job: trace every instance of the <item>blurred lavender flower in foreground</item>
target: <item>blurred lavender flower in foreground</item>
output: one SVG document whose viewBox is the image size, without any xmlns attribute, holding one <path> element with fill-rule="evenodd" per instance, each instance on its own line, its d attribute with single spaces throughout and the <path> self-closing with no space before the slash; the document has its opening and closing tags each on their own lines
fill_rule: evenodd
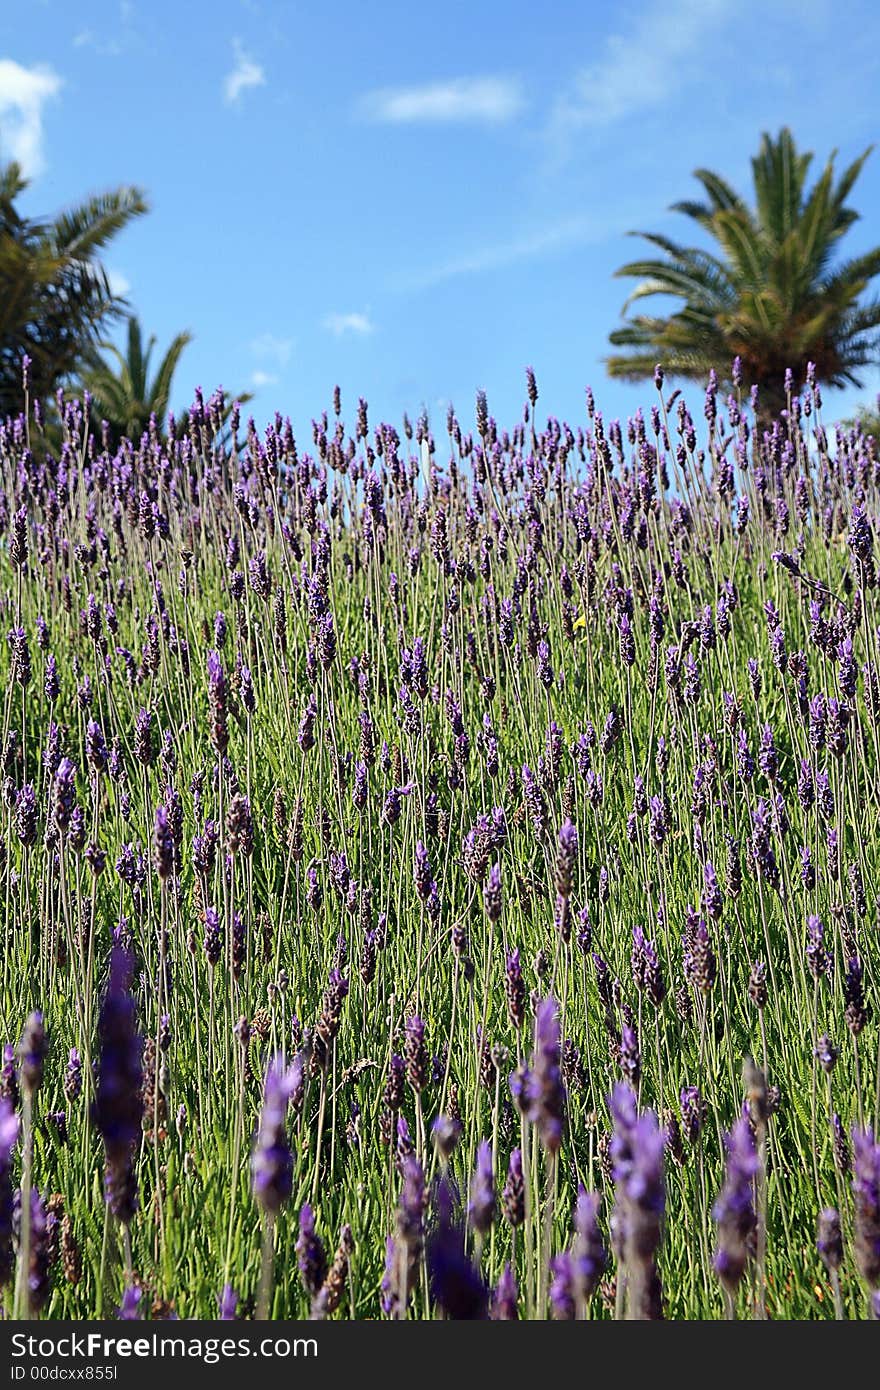
<svg viewBox="0 0 880 1390">
<path fill-rule="evenodd" d="M 287 1113 L 292 1091 L 292 1073 L 286 1068 L 283 1057 L 276 1055 L 270 1062 L 266 1071 L 260 1121 L 251 1161 L 253 1188 L 255 1199 L 268 1215 L 275 1216 L 291 1195 L 293 1175 L 293 1158 L 286 1130 Z"/>
<path fill-rule="evenodd" d="M 455 1202 L 454 1193 L 448 1179 L 442 1177 L 437 1187 L 436 1200 L 437 1223 L 425 1246 L 431 1296 L 447 1318 L 455 1320 L 486 1319 L 488 1312 L 489 1290 L 476 1267 L 466 1253 L 463 1225 L 455 1220 Z"/>
<path fill-rule="evenodd" d="M 714 1267 L 731 1302 L 744 1275 L 747 1263 L 753 1252 L 753 1242 L 757 1222 L 753 1195 L 754 1181 L 759 1169 L 759 1160 L 748 1119 L 743 1116 L 736 1123 L 726 1138 L 727 1156 L 725 1183 L 712 1211 L 718 1231 Z"/>
<path fill-rule="evenodd" d="M 111 1212 L 124 1224 L 131 1223 L 136 1208 L 137 1190 L 133 1151 L 140 1136 L 143 1111 L 142 1080 L 143 1041 L 136 1028 L 136 1007 L 130 992 L 133 963 L 130 954 L 118 945 L 111 954 L 109 981 L 103 998 L 98 1025 L 99 1049 L 98 1073 L 93 1119 L 105 1145 L 105 1197 Z"/>
</svg>

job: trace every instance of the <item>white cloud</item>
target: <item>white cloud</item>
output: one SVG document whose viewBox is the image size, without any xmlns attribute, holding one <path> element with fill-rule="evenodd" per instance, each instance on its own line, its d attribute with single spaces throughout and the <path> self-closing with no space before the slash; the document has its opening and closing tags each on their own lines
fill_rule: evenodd
<svg viewBox="0 0 880 1390">
<path fill-rule="evenodd" d="M 42 117 L 44 103 L 57 95 L 62 85 L 60 77 L 49 67 L 42 65 L 26 68 L 9 59 L 0 59 L 0 152 L 4 157 L 16 160 L 21 166 L 26 177 L 33 178 L 45 167 Z"/>
<path fill-rule="evenodd" d="M 482 247 L 440 263 L 424 271 L 401 277 L 397 281 L 397 288 L 407 291 L 416 291 L 430 288 L 446 281 L 464 276 L 503 269 L 518 263 L 573 246 L 600 239 L 608 234 L 611 228 L 607 219 L 590 216 L 579 216 L 555 222 L 549 226 L 511 240 Z"/>
<path fill-rule="evenodd" d="M 610 34 L 598 58 L 579 72 L 570 88 L 559 96 L 551 117 L 551 133 L 568 136 L 580 129 L 605 127 L 625 118 L 660 105 L 711 68 L 710 45 L 714 32 L 728 20 L 732 12 L 725 0 L 655 0 L 623 30 Z"/>
<path fill-rule="evenodd" d="M 357 336 L 366 336 L 374 332 L 374 325 L 368 315 L 360 312 L 350 312 L 348 313 L 331 313 L 324 318 L 323 325 L 328 331 L 338 337 L 350 334 Z"/>
<path fill-rule="evenodd" d="M 277 367 L 282 368 L 288 364 L 293 346 L 293 339 L 280 337 L 266 331 L 253 340 L 250 345 L 250 349 L 253 355 L 261 360 L 268 361 Z"/>
<path fill-rule="evenodd" d="M 256 390 L 267 386 L 277 384 L 279 379 L 277 375 L 257 369 L 252 372 L 250 380 L 252 385 Z"/>
<path fill-rule="evenodd" d="M 418 86 L 381 89 L 367 95 L 362 102 L 362 112 L 370 120 L 400 124 L 477 122 L 499 124 L 513 119 L 523 108 L 524 100 L 519 82 L 513 79 L 486 77 L 482 78 L 461 78 Z"/>
<path fill-rule="evenodd" d="M 116 270 L 108 269 L 107 273 L 111 291 L 116 296 L 121 297 L 125 297 L 131 289 L 131 283 L 125 275 Z"/>
<path fill-rule="evenodd" d="M 237 39 L 233 41 L 234 66 L 224 79 L 223 87 L 225 103 L 232 105 L 237 103 L 242 93 L 248 89 L 266 85 L 264 69 L 247 54 Z"/>
</svg>

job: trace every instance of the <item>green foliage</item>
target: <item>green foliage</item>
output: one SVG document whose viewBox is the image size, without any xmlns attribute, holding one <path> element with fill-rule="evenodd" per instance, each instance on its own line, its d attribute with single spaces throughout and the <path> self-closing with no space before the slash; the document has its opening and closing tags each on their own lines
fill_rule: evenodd
<svg viewBox="0 0 880 1390">
<path fill-rule="evenodd" d="M 81 386 L 91 394 L 93 417 L 109 424 L 111 445 L 115 447 L 124 435 L 136 441 L 146 428 L 152 414 L 161 423 L 167 413 L 174 374 L 184 349 L 193 339 L 187 331 L 176 335 L 151 380 L 149 375 L 150 361 L 157 339 L 151 335 L 144 351 L 141 324 L 134 315 L 128 321 L 127 350 L 124 354 L 112 343 L 102 342 L 88 352 L 80 378 Z M 110 356 L 101 357 L 101 351 Z"/>
<path fill-rule="evenodd" d="M 99 255 L 114 237 L 136 217 L 148 211 L 144 193 L 136 187 L 124 187 L 89 199 L 49 220 L 25 218 L 15 204 L 28 185 L 19 165 L 13 162 L 0 169 L 0 418 L 22 409 L 22 355 L 31 357 L 30 384 L 31 396 L 45 402 L 63 382 L 76 372 L 85 353 L 112 319 L 124 309 L 125 301 L 113 294 Z"/>
<path fill-rule="evenodd" d="M 858 370 L 877 359 L 880 298 L 862 299 L 871 282 L 880 272 L 880 247 L 849 260 L 834 259 L 840 241 L 859 216 L 846 202 L 871 149 L 866 150 L 835 182 L 833 152 L 811 190 L 806 182 L 812 154 L 799 152 L 790 131 L 785 127 L 775 140 L 765 133 L 757 156 L 752 161 L 754 204 L 751 208 L 716 172 L 701 168 L 694 171 L 707 200 L 674 203 L 672 210 L 690 217 L 715 245 L 711 250 L 682 245 L 662 235 L 637 233 L 663 254 L 660 258 L 630 261 L 615 273 L 639 280 L 624 307 L 657 294 L 683 300 L 682 307 L 665 317 L 637 314 L 610 335 L 611 344 L 629 350 L 606 359 L 610 375 L 635 380 L 650 376 L 659 360 L 670 374 L 699 380 L 740 356 L 746 385 L 757 384 L 768 412 L 785 405 L 783 381 L 786 368 L 791 368 L 796 386 L 803 382 L 808 361 L 816 363 L 818 379 L 834 386 L 859 383 Z"/>
<path fill-rule="evenodd" d="M 150 362 L 157 339 L 151 335 L 144 351 L 142 328 L 138 319 L 132 315 L 128 321 L 127 351 L 123 354 L 114 344 L 103 342 L 88 351 L 78 387 L 89 392 L 92 399 L 91 413 L 94 428 L 100 428 L 106 422 L 110 448 L 116 448 L 123 437 L 138 441 L 154 415 L 160 435 L 168 411 L 174 375 L 184 349 L 193 339 L 186 330 L 176 335 L 151 379 Z M 251 393 L 239 393 L 224 406 L 222 417 L 225 422 L 231 412 L 233 399 L 242 404 L 251 399 Z M 178 432 L 186 427 L 186 419 L 181 419 Z M 110 355 L 102 358 L 101 351 Z"/>
</svg>

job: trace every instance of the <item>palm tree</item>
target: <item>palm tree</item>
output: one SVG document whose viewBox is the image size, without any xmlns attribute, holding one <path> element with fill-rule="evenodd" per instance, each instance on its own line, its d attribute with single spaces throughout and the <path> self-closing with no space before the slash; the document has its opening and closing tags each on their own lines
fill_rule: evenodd
<svg viewBox="0 0 880 1390">
<path fill-rule="evenodd" d="M 128 319 L 127 349 L 124 355 L 113 343 L 101 342 L 87 353 L 79 377 L 78 388 L 88 390 L 92 398 L 92 413 L 95 419 L 108 422 L 112 448 L 116 446 L 124 435 L 137 443 L 148 424 L 152 414 L 162 426 L 167 413 L 174 374 L 184 349 L 193 340 L 189 332 L 181 332 L 176 335 L 150 381 L 149 376 L 150 361 L 157 339 L 151 335 L 144 352 L 141 324 L 134 315 Z M 101 356 L 101 351 L 109 354 L 111 361 Z"/>
<path fill-rule="evenodd" d="M 615 273 L 640 279 L 624 307 L 655 294 L 682 299 L 682 307 L 667 317 L 636 315 L 609 336 L 613 345 L 631 350 L 605 359 L 611 375 L 636 380 L 652 375 L 657 361 L 673 376 L 704 379 L 712 367 L 723 381 L 735 356 L 741 359 L 745 385 L 758 385 L 764 414 L 772 414 L 785 406 L 784 373 L 791 368 L 795 390 L 805 381 L 807 362 L 815 362 L 819 379 L 831 386 L 860 385 L 858 369 L 877 359 L 880 299 L 861 300 L 872 279 L 880 273 L 880 247 L 843 262 L 833 258 L 839 241 L 859 216 L 845 202 L 871 150 L 871 146 L 834 182 L 834 152 L 811 191 L 805 187 L 812 154 L 798 152 L 790 131 L 785 127 L 774 141 L 766 132 L 752 166 L 755 204 L 752 208 L 715 172 L 700 168 L 693 173 L 705 191 L 707 202 L 682 201 L 671 208 L 688 216 L 717 244 L 712 250 L 684 246 L 658 234 L 637 233 L 663 253 L 662 258 L 631 261 Z"/>
<path fill-rule="evenodd" d="M 124 354 L 112 343 L 102 342 L 88 352 L 76 384 L 77 391 L 87 390 L 92 397 L 91 412 L 94 422 L 107 422 L 110 447 L 115 449 L 124 435 L 137 443 L 154 415 L 161 435 L 167 416 L 174 374 L 184 350 L 192 340 L 192 335 L 185 331 L 176 335 L 150 380 L 150 362 L 157 340 L 155 335 L 151 336 L 144 351 L 142 325 L 134 315 L 128 319 L 127 349 Z M 251 399 L 251 394 L 246 392 L 228 400 L 222 413 L 224 422 L 231 412 L 235 398 L 242 405 Z M 177 421 L 177 435 L 185 430 L 188 419 L 186 414 Z M 110 355 L 101 357 L 101 351 Z"/>
<path fill-rule="evenodd" d="M 872 437 L 880 454 L 880 397 L 874 406 L 861 405 L 855 416 L 842 422 L 846 428 L 859 428 L 864 435 Z"/>
<path fill-rule="evenodd" d="M 30 395 L 45 402 L 77 368 L 86 352 L 111 320 L 126 308 L 125 301 L 113 293 L 97 254 L 134 218 L 148 211 L 145 196 L 137 187 L 124 187 L 89 199 L 50 220 L 25 218 L 15 206 L 17 198 L 29 185 L 16 161 L 0 167 L 0 419 L 22 408 L 22 356 L 30 356 Z"/>
</svg>

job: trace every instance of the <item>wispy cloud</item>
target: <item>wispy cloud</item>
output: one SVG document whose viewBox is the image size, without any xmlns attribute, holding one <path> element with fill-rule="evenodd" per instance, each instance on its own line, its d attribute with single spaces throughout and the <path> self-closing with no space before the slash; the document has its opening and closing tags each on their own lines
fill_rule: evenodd
<svg viewBox="0 0 880 1390">
<path fill-rule="evenodd" d="M 251 88 L 260 87 L 266 85 L 266 78 L 262 66 L 252 59 L 242 46 L 239 40 L 235 39 L 233 43 L 234 64 L 232 70 L 225 76 L 223 85 L 224 99 L 227 104 L 233 105 L 238 102 L 243 92 Z"/>
<path fill-rule="evenodd" d="M 117 270 L 107 268 L 107 273 L 111 291 L 115 296 L 124 297 L 128 294 L 132 287 L 130 282 L 126 276 Z"/>
<path fill-rule="evenodd" d="M 686 61 L 703 51 L 716 30 L 729 21 L 732 12 L 725 0 L 651 0 L 648 6 L 623 29 L 609 35 L 598 58 L 580 70 L 570 87 L 561 93 L 551 113 L 550 132 L 561 138 L 588 127 L 601 128 L 660 105 L 706 71 L 707 63 Z"/>
<path fill-rule="evenodd" d="M 92 49 L 98 56 L 114 58 L 120 56 L 125 52 L 126 44 L 119 38 L 103 38 L 90 29 L 80 30 L 74 37 L 73 42 L 74 49 Z"/>
<path fill-rule="evenodd" d="M 45 103 L 57 95 L 62 85 L 62 79 L 49 67 L 41 64 L 27 69 L 11 59 L 0 59 L 0 152 L 5 157 L 17 160 L 27 177 L 32 178 L 39 174 L 45 166 L 43 146 L 43 108 Z"/>
<path fill-rule="evenodd" d="M 399 124 L 444 123 L 475 123 L 500 124 L 512 120 L 523 108 L 525 103 L 520 83 L 516 79 L 499 77 L 459 78 L 418 86 L 386 88 L 369 93 L 361 102 L 361 112 L 367 119 L 379 122 Z"/>
<path fill-rule="evenodd" d="M 250 349 L 253 355 L 260 360 L 267 361 L 279 368 L 285 367 L 289 361 L 293 346 L 293 339 L 281 337 L 269 332 L 265 332 L 250 342 Z"/>
<path fill-rule="evenodd" d="M 252 372 L 250 380 L 253 387 L 258 389 L 277 384 L 279 379 L 277 375 L 258 369 Z"/>
<path fill-rule="evenodd" d="M 127 0 L 122 0 L 118 7 L 118 17 L 116 26 L 111 19 L 97 31 L 89 27 L 78 30 L 73 39 L 73 47 L 81 49 L 90 49 L 99 56 L 113 58 L 120 57 L 141 41 L 141 37 L 136 28 L 136 13 L 135 6 Z"/>
<path fill-rule="evenodd" d="M 347 335 L 366 336 L 374 332 L 374 325 L 369 316 L 359 312 L 331 313 L 324 317 L 323 326 L 335 336 L 340 337 Z"/>
<path fill-rule="evenodd" d="M 587 242 L 601 239 L 612 230 L 607 219 L 586 215 L 557 221 L 548 226 L 507 241 L 487 245 L 440 263 L 423 271 L 398 277 L 395 288 L 405 291 L 417 291 L 430 288 L 456 278 L 504 269 L 519 263 Z"/>
</svg>

